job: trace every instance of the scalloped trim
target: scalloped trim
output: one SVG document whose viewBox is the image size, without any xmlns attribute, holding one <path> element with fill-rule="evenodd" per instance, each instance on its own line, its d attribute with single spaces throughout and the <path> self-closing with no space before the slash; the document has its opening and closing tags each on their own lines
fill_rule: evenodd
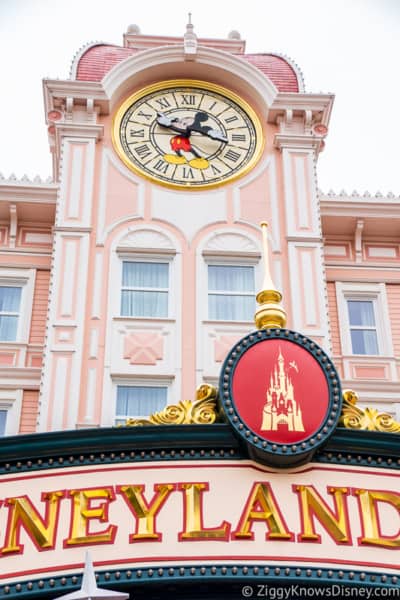
<svg viewBox="0 0 400 600">
<path fill-rule="evenodd" d="M 365 191 L 363 194 L 358 192 L 357 190 L 354 190 L 350 193 L 343 189 L 338 193 L 331 189 L 327 192 L 323 192 L 320 188 L 318 191 L 319 195 L 332 198 L 358 198 L 363 199 L 367 198 L 372 199 L 374 198 L 378 200 L 386 199 L 391 200 L 400 200 L 400 195 L 396 195 L 390 191 L 385 195 L 378 191 L 374 194 L 372 194 L 368 191 Z"/>
<path fill-rule="evenodd" d="M 76 77 L 79 63 L 81 59 L 87 51 L 94 47 L 103 45 L 113 47 L 120 47 L 108 42 L 102 41 L 92 41 L 85 44 L 84 46 L 80 47 L 73 57 L 71 64 L 69 75 L 69 80 L 76 80 Z"/>
<path fill-rule="evenodd" d="M 27 185 L 25 184 L 33 185 L 54 184 L 53 178 L 50 176 L 43 180 L 38 174 L 31 180 L 25 173 L 20 179 L 13 173 L 7 178 L 0 172 L 0 184 L 6 184 Z"/>
</svg>

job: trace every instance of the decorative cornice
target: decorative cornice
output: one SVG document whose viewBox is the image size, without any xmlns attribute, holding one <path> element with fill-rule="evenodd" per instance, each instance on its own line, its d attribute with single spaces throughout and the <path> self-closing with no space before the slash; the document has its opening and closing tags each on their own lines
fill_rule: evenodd
<svg viewBox="0 0 400 600">
<path fill-rule="evenodd" d="M 215 423 L 211 425 L 182 425 L 178 427 L 172 425 L 163 427 L 151 425 L 145 427 L 93 428 L 39 433 L 21 434 L 0 438 L 0 474 L 40 471 L 88 465 L 142 463 L 156 461 L 167 461 L 186 460 L 189 465 L 191 460 L 250 460 L 229 424 L 223 423 Z M 398 442 L 398 434 L 345 429 L 338 427 L 323 449 L 315 455 L 314 462 L 321 463 L 377 467 L 381 468 L 400 469 L 400 446 Z"/>
<path fill-rule="evenodd" d="M 281 134 L 277 133 L 274 137 L 274 146 L 281 150 L 285 148 L 296 149 L 310 149 L 314 150 L 318 153 L 323 147 L 324 142 L 322 138 L 312 135 Z"/>
<path fill-rule="evenodd" d="M 389 414 L 384 412 L 380 412 L 376 409 L 372 408 L 361 408 L 357 406 L 358 398 L 357 393 L 352 390 L 345 390 L 343 393 L 343 406 L 339 424 L 348 429 L 375 431 L 390 433 L 400 433 L 400 422 L 398 422 Z"/>
<path fill-rule="evenodd" d="M 346 197 L 342 196 L 334 197 L 320 197 L 321 215 L 326 216 L 330 215 L 339 216 L 386 218 L 394 218 L 398 219 L 400 216 L 400 198 L 392 199 L 383 198 L 380 200 L 375 197 L 368 198 L 360 197 Z"/>
<path fill-rule="evenodd" d="M 72 80 L 44 79 L 43 84 L 46 120 L 49 112 L 55 109 L 63 109 L 67 98 L 72 98 L 75 105 L 82 105 L 86 106 L 87 98 L 93 99 L 94 104 L 99 110 L 101 114 L 109 114 L 109 99 L 104 91 L 101 82 L 76 81 Z"/>
<path fill-rule="evenodd" d="M 39 389 L 41 373 L 41 368 L 37 367 L 0 367 L 0 377 L 1 387 L 4 389 L 9 389 L 22 388 Z"/>
<path fill-rule="evenodd" d="M 136 566 L 134 562 L 126 568 L 106 569 L 103 564 L 101 572 L 96 565 L 96 584 L 102 587 L 112 585 L 113 589 L 130 590 L 134 587 L 139 597 L 164 597 L 163 590 L 168 586 L 174 588 L 174 595 L 191 597 L 196 586 L 205 586 L 209 591 L 203 598 L 221 598 L 227 595 L 235 597 L 238 585 L 242 585 L 242 596 L 249 597 L 263 590 L 277 586 L 296 589 L 303 585 L 311 588 L 316 596 L 333 596 L 335 591 L 353 597 L 397 597 L 400 590 L 399 577 L 391 572 L 374 571 L 310 565 L 263 561 L 256 563 L 230 561 L 227 565 L 209 560 L 204 564 L 185 562 L 169 565 L 164 562 L 150 566 Z M 82 584 L 82 573 L 79 572 L 65 575 L 45 577 L 38 580 L 33 578 L 0 586 L 2 596 L 11 600 L 19 598 L 47 598 L 75 590 Z M 225 594 L 221 594 L 221 584 Z M 361 592 L 371 592 L 368 596 Z"/>
<path fill-rule="evenodd" d="M 188 424 L 212 424 L 219 420 L 217 404 L 218 392 L 214 386 L 206 384 L 202 384 L 196 391 L 196 400 L 193 402 L 189 400 L 184 400 L 175 405 L 169 405 L 160 412 L 152 414 L 148 418 L 134 419 L 127 419 L 126 426 L 158 425 L 173 424 L 177 425 Z"/>
<path fill-rule="evenodd" d="M 103 137 L 104 129 L 104 125 L 91 124 L 89 123 L 63 122 L 61 123 L 57 123 L 55 127 L 56 131 L 56 137 L 59 143 L 62 137 L 68 137 L 93 138 L 97 141 Z"/>
<path fill-rule="evenodd" d="M 55 205 L 56 204 L 57 198 L 58 184 L 53 184 L 35 183 L 33 184 L 20 181 L 6 180 L 0 180 L 0 201 L 4 202 L 21 203 L 48 204 Z"/>
<path fill-rule="evenodd" d="M 270 108 L 269 115 L 269 122 L 275 123 L 277 118 L 289 110 L 295 112 L 299 112 L 311 111 L 313 115 L 318 115 L 318 122 L 328 127 L 334 99 L 334 94 L 315 94 L 284 92 L 279 92 L 275 98 L 273 103 Z"/>
</svg>

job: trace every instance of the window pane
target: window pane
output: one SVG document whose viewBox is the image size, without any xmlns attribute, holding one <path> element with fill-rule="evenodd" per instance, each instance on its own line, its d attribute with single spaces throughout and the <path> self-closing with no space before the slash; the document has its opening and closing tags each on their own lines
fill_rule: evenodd
<svg viewBox="0 0 400 600">
<path fill-rule="evenodd" d="M 121 316 L 148 317 L 156 317 L 163 318 L 168 316 L 168 292 L 149 292 L 122 290 L 121 299 Z"/>
<path fill-rule="evenodd" d="M 209 290 L 214 291 L 237 291 L 254 292 L 254 267 L 250 266 L 236 266 L 214 265 L 209 265 L 208 268 L 209 286 Z"/>
<path fill-rule="evenodd" d="M 351 326 L 375 326 L 374 309 L 372 301 L 364 301 L 348 300 L 349 321 Z"/>
<path fill-rule="evenodd" d="M 220 320 L 247 321 L 252 320 L 254 316 L 255 306 L 254 296 L 247 296 L 220 294 L 209 294 L 209 318 L 215 320 Z"/>
<path fill-rule="evenodd" d="M 17 316 L 0 316 L 0 341 L 15 341 L 17 336 L 18 320 Z"/>
<path fill-rule="evenodd" d="M 14 287 L 0 286 L 0 312 L 19 312 L 20 303 L 21 295 L 21 287 Z"/>
<path fill-rule="evenodd" d="M 0 410 L 0 436 L 4 436 L 5 434 L 6 426 L 7 414 L 7 410 Z"/>
<path fill-rule="evenodd" d="M 354 354 L 358 354 L 377 355 L 379 354 L 378 350 L 377 335 L 375 330 L 370 330 L 355 329 L 351 330 L 352 350 Z"/>
<path fill-rule="evenodd" d="M 147 416 L 153 413 L 161 410 L 166 406 L 167 400 L 167 387 L 137 386 L 117 386 L 117 399 L 116 412 L 117 416 L 124 416 L 128 417 L 139 416 Z"/>
<path fill-rule="evenodd" d="M 122 283 L 123 287 L 148 288 L 168 288 L 168 269 L 169 265 L 165 263 L 137 262 L 123 262 L 123 272 Z"/>
</svg>

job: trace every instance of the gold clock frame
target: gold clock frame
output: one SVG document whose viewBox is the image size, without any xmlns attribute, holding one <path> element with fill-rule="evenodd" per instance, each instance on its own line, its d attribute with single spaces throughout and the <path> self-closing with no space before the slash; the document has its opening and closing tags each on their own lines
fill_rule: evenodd
<svg viewBox="0 0 400 600">
<path fill-rule="evenodd" d="M 124 100 L 115 113 L 112 123 L 112 140 L 113 146 L 119 157 L 128 169 L 141 176 L 162 186 L 179 190 L 201 191 L 205 189 L 210 189 L 222 186 L 244 176 L 255 167 L 262 155 L 265 145 L 265 138 L 260 119 L 253 108 L 237 94 L 221 85 L 194 79 L 172 79 L 149 85 L 132 94 Z M 123 117 L 132 104 L 152 93 L 176 87 L 189 88 L 195 87 L 216 93 L 236 103 L 245 113 L 252 122 L 256 134 L 255 149 L 253 155 L 245 166 L 238 171 L 217 182 L 212 182 L 194 186 L 189 183 L 181 184 L 164 181 L 135 165 L 126 155 L 120 140 L 119 131 Z"/>
</svg>

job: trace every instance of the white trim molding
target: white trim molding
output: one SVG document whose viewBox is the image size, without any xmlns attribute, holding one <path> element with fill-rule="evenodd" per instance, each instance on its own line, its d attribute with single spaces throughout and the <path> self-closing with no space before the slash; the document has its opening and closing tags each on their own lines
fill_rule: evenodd
<svg viewBox="0 0 400 600">
<path fill-rule="evenodd" d="M 373 302 L 378 346 L 378 356 L 385 356 L 389 357 L 393 356 L 393 345 L 391 333 L 389 313 L 385 283 L 336 282 L 336 292 L 339 322 L 339 329 L 343 355 L 353 355 L 350 331 L 350 326 L 347 303 L 348 300 L 370 300 Z"/>
<path fill-rule="evenodd" d="M 8 269 L 0 269 L 0 286 L 10 286 L 21 287 L 21 300 L 19 310 L 18 327 L 15 342 L 28 343 L 30 331 L 35 280 L 36 270 L 32 269 L 6 268 Z"/>
<path fill-rule="evenodd" d="M 6 410 L 7 414 L 4 434 L 5 436 L 17 434 L 19 430 L 22 401 L 22 390 L 12 389 L 0 389 L 0 410 Z"/>
</svg>

